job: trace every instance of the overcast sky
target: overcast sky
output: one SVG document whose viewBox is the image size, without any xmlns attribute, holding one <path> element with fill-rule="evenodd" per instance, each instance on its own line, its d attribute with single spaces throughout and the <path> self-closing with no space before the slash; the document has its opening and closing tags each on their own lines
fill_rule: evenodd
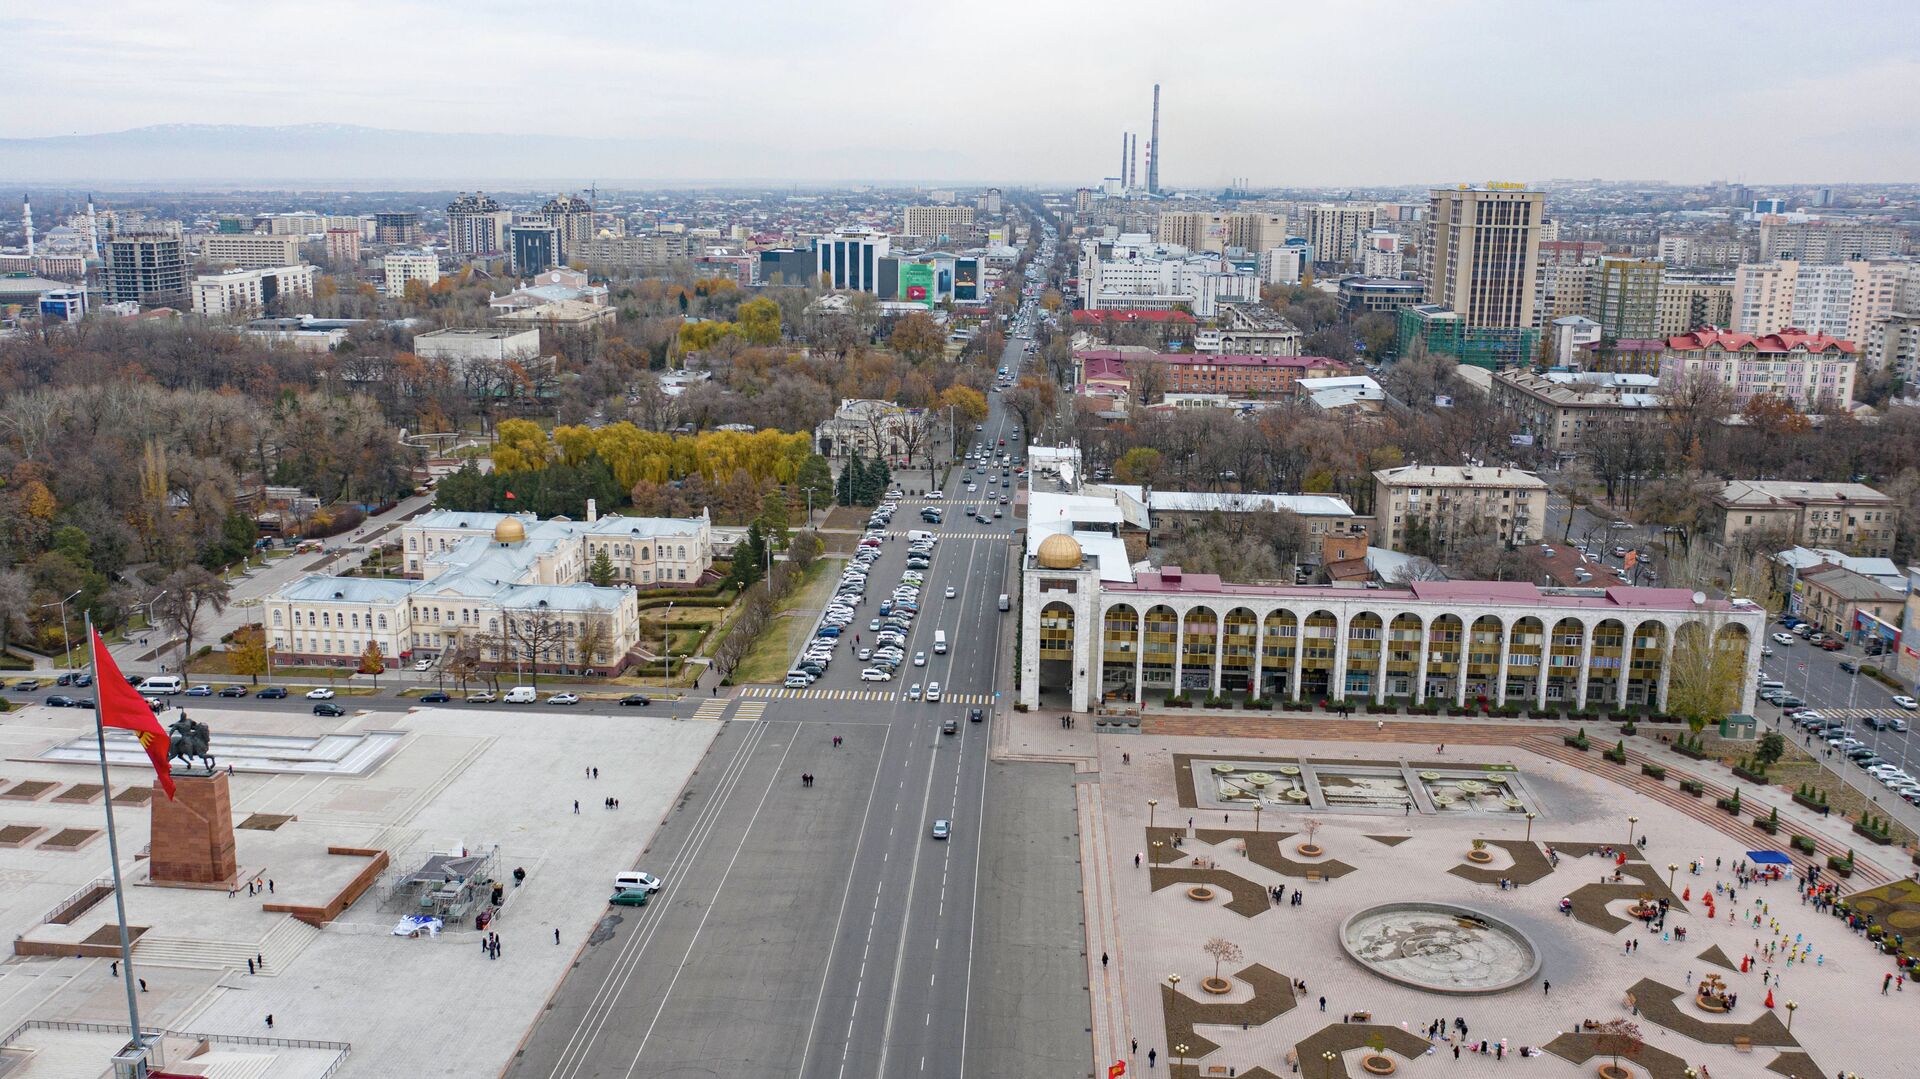
<svg viewBox="0 0 1920 1079">
<path fill-rule="evenodd" d="M 707 3 L 588 0 L 553 6 L 495 0 L 329 0 L 325 3 L 99 0 L 76 10 L 20 2 L 0 6 L 9 105 L 0 116 L 0 137 L 88 134 L 162 123 L 248 124 L 336 123 L 433 132 L 527 132 L 628 139 L 660 149 L 659 175 L 1090 183 L 1117 170 L 1121 131 L 1135 129 L 1146 147 L 1152 83 L 1162 83 L 1163 186 L 1213 187 L 1242 175 L 1258 186 L 1599 177 L 1655 180 L 1920 181 L 1920 6 L 1908 1 L 1817 4 L 1718 0 L 1359 0 L 1263 2 L 976 0 L 961 5 L 862 0 Z"/>
</svg>

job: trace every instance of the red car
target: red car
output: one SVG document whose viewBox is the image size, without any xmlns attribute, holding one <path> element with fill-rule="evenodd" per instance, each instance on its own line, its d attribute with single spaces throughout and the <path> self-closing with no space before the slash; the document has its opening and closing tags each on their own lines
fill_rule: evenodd
<svg viewBox="0 0 1920 1079">
<path fill-rule="evenodd" d="M 1839 651 L 1844 647 L 1843 642 L 1838 639 L 1833 638 L 1829 638 L 1820 642 L 1819 647 L 1827 651 Z"/>
</svg>

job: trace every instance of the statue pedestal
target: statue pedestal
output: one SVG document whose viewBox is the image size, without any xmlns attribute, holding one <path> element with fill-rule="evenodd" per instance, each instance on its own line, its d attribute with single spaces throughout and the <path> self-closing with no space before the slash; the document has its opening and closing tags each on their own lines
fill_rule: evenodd
<svg viewBox="0 0 1920 1079">
<path fill-rule="evenodd" d="M 149 875 L 154 884 L 234 886 L 237 875 L 236 849 L 228 780 L 223 772 L 210 775 L 175 775 L 176 797 L 170 801 L 156 782 L 152 800 Z"/>
</svg>

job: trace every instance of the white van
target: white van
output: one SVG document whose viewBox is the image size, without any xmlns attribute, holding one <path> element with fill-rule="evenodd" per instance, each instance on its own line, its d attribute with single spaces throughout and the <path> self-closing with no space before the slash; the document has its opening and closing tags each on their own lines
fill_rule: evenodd
<svg viewBox="0 0 1920 1079">
<path fill-rule="evenodd" d="M 1010 598 L 1008 594 L 1003 593 L 998 595 L 998 610 L 1002 612 L 1006 612 L 1010 610 Z"/>
<path fill-rule="evenodd" d="M 505 703 L 519 704 L 532 703 L 536 702 L 538 697 L 537 690 L 530 686 L 516 686 L 509 690 L 503 698 Z"/>
<path fill-rule="evenodd" d="M 944 630 L 935 630 L 934 652 L 937 654 L 946 654 L 948 650 L 947 638 Z"/>
<path fill-rule="evenodd" d="M 1758 683 L 1757 691 L 1763 693 L 1771 691 L 1775 691 L 1784 692 L 1786 687 L 1783 682 L 1778 680 L 1763 679 Z"/>
<path fill-rule="evenodd" d="M 925 541 L 938 543 L 938 539 L 937 535 L 929 531 L 919 530 L 913 530 L 908 532 L 909 543 Z"/>
<path fill-rule="evenodd" d="M 137 687 L 142 694 L 158 694 L 169 695 L 181 693 L 184 688 L 184 679 L 177 675 L 159 675 L 147 677 Z"/>
</svg>

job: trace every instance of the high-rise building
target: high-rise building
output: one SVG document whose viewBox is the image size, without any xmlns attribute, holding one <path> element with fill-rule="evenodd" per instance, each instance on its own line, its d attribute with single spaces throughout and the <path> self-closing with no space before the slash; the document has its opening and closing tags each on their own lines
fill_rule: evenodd
<svg viewBox="0 0 1920 1079">
<path fill-rule="evenodd" d="M 1305 238 L 1314 249 L 1316 259 L 1323 264 L 1348 265 L 1360 260 L 1360 238 L 1377 224 L 1378 208 L 1372 204 L 1348 203 L 1315 204 L 1306 211 Z"/>
<path fill-rule="evenodd" d="M 506 250 L 509 229 L 512 223 L 512 211 L 503 210 L 498 202 L 480 191 L 470 194 L 462 193 L 446 209 L 450 248 L 454 254 L 467 257 L 497 254 Z"/>
<path fill-rule="evenodd" d="M 908 206 L 904 213 L 904 233 L 926 243 L 937 244 L 946 241 L 967 241 L 972 237 L 975 211 L 972 207 L 949 205 Z"/>
<path fill-rule="evenodd" d="M 1909 291 L 1920 287 L 1920 264 L 1898 261 L 1856 261 L 1839 264 L 1817 264 L 1784 260 L 1745 264 L 1736 269 L 1733 280 L 1733 328 L 1749 334 L 1769 334 L 1791 327 L 1810 333 L 1857 341 L 1867 337 L 1872 323 L 1891 314 Z"/>
<path fill-rule="evenodd" d="M 542 215 L 555 230 L 555 250 L 551 264 L 558 265 L 570 262 L 595 234 L 592 205 L 587 200 L 576 195 L 561 195 L 547 202 L 542 209 Z"/>
<path fill-rule="evenodd" d="M 109 304 L 131 302 L 146 306 L 183 306 L 189 298 L 187 267 L 183 240 L 176 226 L 128 230 L 114 233 L 105 248 L 106 291 Z"/>
<path fill-rule="evenodd" d="M 385 275 L 385 294 L 390 297 L 404 297 L 407 284 L 417 280 L 430 287 L 437 283 L 440 277 L 438 256 L 428 251 L 413 252 L 395 252 L 386 254 L 383 259 L 383 267 Z"/>
<path fill-rule="evenodd" d="M 385 244 L 407 245 L 421 243 L 422 235 L 418 214 L 413 212 L 379 212 L 374 215 L 374 242 Z"/>
<path fill-rule="evenodd" d="M 1367 278 L 1398 278 L 1404 270 L 1404 253 L 1401 235 L 1388 229 L 1376 228 L 1367 231 L 1361 238 L 1361 273 Z"/>
<path fill-rule="evenodd" d="M 352 266 L 358 263 L 359 258 L 361 235 L 358 229 L 340 228 L 329 228 L 325 235 L 325 248 L 328 259 L 337 264 Z"/>
<path fill-rule="evenodd" d="M 542 221 L 515 223 L 509 230 L 509 251 L 513 272 L 521 276 L 531 276 L 561 264 L 561 243 L 559 229 L 553 223 Z"/>
<path fill-rule="evenodd" d="M 193 310 L 205 318 L 249 317 L 271 309 L 276 300 L 312 297 L 315 273 L 314 266 L 303 264 L 267 269 L 232 270 L 217 274 L 196 276 L 193 283 Z"/>
<path fill-rule="evenodd" d="M 1659 293 L 1664 265 L 1657 260 L 1611 257 L 1601 259 L 1595 267 L 1588 295 L 1588 316 L 1602 325 L 1603 336 L 1613 338 L 1645 338 L 1655 335 L 1659 322 Z"/>
<path fill-rule="evenodd" d="M 1432 190 L 1428 218 L 1432 233 L 1428 254 L 1427 301 L 1458 312 L 1470 327 L 1517 329 L 1533 327 L 1540 224 L 1544 216 L 1545 193 L 1507 185 Z"/>
<path fill-rule="evenodd" d="M 1839 219 L 1795 219 L 1797 215 L 1767 215 L 1760 218 L 1760 261 L 1794 260 L 1806 263 L 1832 263 L 1893 258 L 1907 253 L 1907 237 L 1900 227 Z"/>
<path fill-rule="evenodd" d="M 1660 338 L 1670 337 L 1708 326 L 1730 327 L 1734 324 L 1732 279 L 1730 275 L 1663 273 L 1659 287 L 1657 332 L 1652 336 Z"/>
<path fill-rule="evenodd" d="M 1285 244 L 1287 237 L 1287 217 L 1281 213 L 1242 211 L 1224 215 L 1225 245 L 1230 248 L 1239 248 L 1256 255 Z"/>
<path fill-rule="evenodd" d="M 241 269 L 262 269 L 292 265 L 300 262 L 301 236 L 292 234 L 269 234 L 255 233 L 227 234 L 217 233 L 206 236 L 203 241 L 202 254 L 207 263 Z"/>
<path fill-rule="evenodd" d="M 880 289 L 879 261 L 888 254 L 890 241 L 886 233 L 863 227 L 854 226 L 842 228 L 817 240 L 815 247 L 815 275 L 829 288 L 878 294 Z"/>
</svg>

